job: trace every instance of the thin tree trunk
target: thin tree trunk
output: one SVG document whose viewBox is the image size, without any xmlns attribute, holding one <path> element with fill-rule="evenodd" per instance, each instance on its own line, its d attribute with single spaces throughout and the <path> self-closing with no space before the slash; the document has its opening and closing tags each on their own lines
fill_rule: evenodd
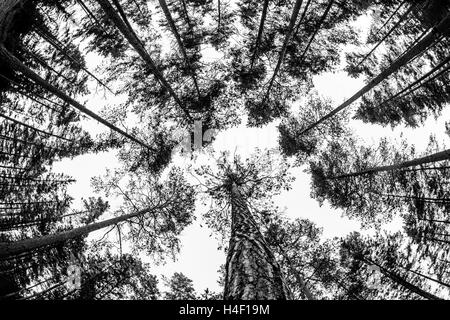
<svg viewBox="0 0 450 320">
<path fill-rule="evenodd" d="M 62 100 L 71 105 L 75 108 L 91 117 L 114 131 L 122 135 L 148 149 L 153 150 L 150 146 L 126 132 L 112 124 L 106 120 L 82 105 L 70 97 L 59 89 L 55 87 L 43 79 L 33 71 L 26 66 L 19 60 L 15 57 L 2 45 L 0 45 L 0 56 L 14 69 L 21 72 L 24 76 L 35 82 L 35 83 L 48 91 L 52 93 Z"/>
<path fill-rule="evenodd" d="M 191 28 L 192 30 L 192 26 L 189 16 L 186 3 L 185 0 L 181 0 L 182 5 L 184 14 L 185 15 L 185 19 L 187 24 L 190 30 Z"/>
<path fill-rule="evenodd" d="M 115 225 L 121 222 L 126 221 L 135 217 L 143 215 L 157 209 L 156 207 L 152 208 L 148 208 L 134 213 L 124 215 L 99 222 L 80 227 L 67 231 L 45 236 L 8 243 L 0 243 L 0 259 L 3 258 L 31 251 L 45 246 L 52 245 L 70 240 L 82 236 L 86 235 L 94 231 L 107 227 Z"/>
<path fill-rule="evenodd" d="M 299 135 L 304 134 L 335 115 L 349 106 L 384 80 L 389 76 L 396 72 L 402 67 L 417 56 L 423 52 L 439 38 L 441 34 L 445 33 L 450 27 L 450 13 L 448 13 L 446 17 L 426 36 L 407 52 L 400 57 L 385 70 L 373 79 L 365 86 L 342 104 L 318 120 L 301 131 Z"/>
<path fill-rule="evenodd" d="M 163 75 L 158 69 L 142 43 L 132 28 L 131 30 L 127 25 L 116 12 L 108 0 L 97 0 L 97 1 L 104 11 L 109 19 L 110 19 L 119 30 L 132 46 L 141 57 L 150 69 L 154 75 L 159 81 L 163 87 L 167 89 L 169 93 L 185 114 L 189 121 L 193 121 L 193 120 L 190 114 L 183 105 L 181 101 L 171 86 L 167 81 Z"/>
<path fill-rule="evenodd" d="M 382 102 L 379 107 L 384 105 L 389 102 L 398 98 L 402 98 L 414 92 L 426 84 L 434 80 L 442 75 L 450 69 L 450 66 L 448 66 L 439 72 L 435 75 L 423 82 L 421 82 L 434 73 L 450 61 L 450 56 L 443 61 L 438 65 L 421 77 L 403 89 L 398 92 L 393 96 Z"/>
<path fill-rule="evenodd" d="M 306 4 L 302 14 L 297 24 L 297 27 L 295 29 L 295 34 L 297 35 L 299 31 L 301 24 L 306 16 L 306 14 L 310 5 L 312 0 L 308 0 Z"/>
<path fill-rule="evenodd" d="M 378 34 L 394 17 L 405 3 L 407 3 L 408 0 L 403 0 L 394 11 L 390 16 L 383 24 L 380 28 L 379 27 L 375 33 L 376 34 Z"/>
<path fill-rule="evenodd" d="M 374 265 L 380 268 L 380 272 L 384 275 L 389 278 L 394 282 L 424 298 L 430 300 L 442 300 L 442 299 L 430 293 L 407 281 L 407 280 L 377 263 L 365 257 L 355 257 L 360 260 L 361 260 L 369 265 Z"/>
<path fill-rule="evenodd" d="M 450 149 L 448 149 L 443 151 L 419 158 L 391 165 L 374 167 L 363 170 L 356 172 L 338 175 L 333 177 L 329 177 L 327 178 L 333 180 L 335 179 L 339 179 L 377 173 L 382 172 L 393 171 L 398 170 L 404 168 L 442 161 L 450 159 Z"/>
<path fill-rule="evenodd" d="M 288 292 L 285 286 L 282 273 L 274 255 L 267 244 L 248 208 L 236 184 L 234 184 L 231 193 L 232 222 L 231 231 L 231 236 L 225 269 L 226 269 L 224 296 L 225 300 L 272 299 L 279 299 L 284 300 L 288 298 Z"/>
<path fill-rule="evenodd" d="M 252 70 L 254 65 L 254 63 L 258 54 L 258 50 L 262 37 L 265 22 L 267 14 L 269 0 L 264 0 L 262 13 L 259 26 L 257 37 L 253 54 L 251 59 L 251 63 L 250 70 Z"/>
<path fill-rule="evenodd" d="M 33 146 L 37 148 L 41 148 L 50 150 L 54 150 L 56 152 L 63 152 L 64 150 L 54 147 L 44 145 L 41 141 L 41 143 L 34 142 L 32 141 L 28 141 L 15 137 L 6 136 L 1 134 L 0 135 L 0 139 L 2 139 L 17 142 L 15 143 L 20 143 Z"/>
<path fill-rule="evenodd" d="M 334 0 L 330 0 L 328 5 L 321 17 L 321 18 L 314 32 L 309 41 L 300 58 L 298 63 L 301 64 L 316 36 L 320 30 L 322 25 L 327 17 L 334 3 Z"/>
<path fill-rule="evenodd" d="M 415 271 L 411 269 L 405 268 L 407 267 L 399 266 L 403 269 L 407 271 L 415 274 L 419 276 L 427 279 L 434 282 L 447 287 L 448 288 L 450 288 L 450 286 L 449 284 L 433 278 L 416 271 Z"/>
<path fill-rule="evenodd" d="M 450 202 L 450 199 L 444 198 L 434 198 L 430 197 L 412 196 L 407 195 L 389 194 L 385 194 L 376 192 L 374 193 L 380 195 L 378 196 L 397 198 L 407 200 L 413 200 L 421 202 L 441 203 L 446 203 Z"/>
<path fill-rule="evenodd" d="M 221 2 L 222 1 L 218 0 L 218 21 L 217 30 L 221 29 L 220 28 L 221 22 Z"/>
<path fill-rule="evenodd" d="M 274 82 L 279 72 L 286 53 L 287 47 L 293 33 L 293 29 L 298 16 L 299 12 L 302 2 L 302 0 L 296 0 L 293 11 L 291 16 L 287 34 L 286 35 L 284 41 L 283 46 L 280 53 L 273 75 L 271 79 L 265 95 L 263 99 L 263 103 L 266 101 L 269 96 L 271 90 Z"/>
<path fill-rule="evenodd" d="M 92 73 L 86 68 L 76 59 L 70 54 L 68 53 L 63 44 L 45 29 L 40 27 L 36 27 L 35 30 L 39 36 L 40 35 L 43 38 L 57 50 L 60 52 L 77 67 L 85 72 L 97 82 L 113 94 L 115 94 L 111 89 L 96 76 Z"/>
<path fill-rule="evenodd" d="M 187 66 L 190 71 L 193 82 L 199 99 L 200 99 L 201 96 L 199 88 L 194 69 L 193 69 L 189 59 L 183 43 L 179 33 L 177 29 L 165 0 L 158 0 L 161 7 L 163 11 L 167 21 L 171 29 L 172 33 L 176 39 L 179 48 L 182 54 L 184 59 Z"/>
<path fill-rule="evenodd" d="M 278 246 L 283 255 L 283 257 L 285 257 L 288 262 L 290 271 L 293 273 L 297 281 L 302 289 L 301 289 L 303 294 L 305 295 L 308 300 L 316 300 L 315 298 L 310 291 L 305 282 L 303 278 L 300 274 L 293 266 L 292 260 L 290 258 L 285 252 L 283 248 L 279 245 Z"/>
<path fill-rule="evenodd" d="M 60 139 L 71 142 L 72 140 L 65 138 L 59 135 L 54 134 L 46 131 L 41 130 L 32 126 L 17 120 L 5 115 L 0 113 L 0 117 L 19 125 L 29 129 L 33 130 L 42 134 Z"/>
<path fill-rule="evenodd" d="M 424 221 L 432 223 L 439 223 L 450 224 L 450 220 L 439 220 L 431 219 L 421 218 L 417 218 L 421 221 Z"/>
</svg>

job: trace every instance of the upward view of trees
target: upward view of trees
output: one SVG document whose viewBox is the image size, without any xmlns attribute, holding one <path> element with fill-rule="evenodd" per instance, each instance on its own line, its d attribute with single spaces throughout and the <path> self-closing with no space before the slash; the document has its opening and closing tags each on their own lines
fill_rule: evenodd
<svg viewBox="0 0 450 320">
<path fill-rule="evenodd" d="M 450 150 L 441 131 L 449 128 L 433 128 L 446 114 L 450 98 L 450 1 L 416 0 L 341 1 L 327 0 L 62 0 L 0 0 L 0 299 L 207 299 L 279 299 L 351 299 L 449 299 L 450 287 Z M 183 243 L 182 236 L 198 219 L 207 224 L 225 254 L 219 284 L 223 291 L 197 290 L 188 275 L 179 271 L 160 280 L 152 268 L 177 258 Z M 335 238 L 327 237 L 322 227 L 303 217 L 307 209 L 299 196 L 295 205 L 296 219 L 286 217 L 281 195 L 295 193 L 293 168 L 301 168 L 308 174 L 311 198 L 346 217 L 361 223 L 361 229 Z M 275 124 L 279 145 L 250 155 L 218 151 L 215 136 L 238 126 L 251 130 L 270 130 Z M 71 176 L 70 163 L 81 157 L 93 157 L 109 156 L 103 171 L 90 178 L 93 195 L 83 199 L 73 192 L 78 182 Z M 345 87 L 337 73 L 356 79 L 361 87 L 343 100 L 330 99 L 316 84 L 319 77 L 331 77 L 333 89 Z M 362 136 L 362 130 L 399 133 L 395 139 L 375 136 L 370 142 Z M 185 141 L 195 150 L 187 157 L 178 151 Z M 428 141 L 424 151 L 414 144 L 419 137 Z M 69 164 L 64 174 L 55 169 L 61 162 Z"/>
</svg>

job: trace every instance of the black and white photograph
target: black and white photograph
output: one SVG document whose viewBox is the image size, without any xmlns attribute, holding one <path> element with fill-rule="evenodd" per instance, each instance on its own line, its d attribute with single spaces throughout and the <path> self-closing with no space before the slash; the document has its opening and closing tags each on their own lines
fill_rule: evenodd
<svg viewBox="0 0 450 320">
<path fill-rule="evenodd" d="M 450 300 L 450 0 L 0 0 L 0 306 L 22 300 L 99 304 L 106 300 L 126 307 L 127 301 L 144 300 L 143 309 L 159 305 L 170 319 L 268 319 L 288 305 L 297 309 L 304 303 L 332 301 L 365 300 L 389 301 Z"/>
</svg>

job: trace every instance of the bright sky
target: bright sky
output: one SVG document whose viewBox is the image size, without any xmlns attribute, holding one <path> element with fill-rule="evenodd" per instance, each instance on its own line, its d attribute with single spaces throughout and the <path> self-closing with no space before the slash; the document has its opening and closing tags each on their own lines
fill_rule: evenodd
<svg viewBox="0 0 450 320">
<path fill-rule="evenodd" d="M 200 216 L 200 208 L 196 213 L 199 218 L 190 226 L 185 229 L 181 236 L 181 250 L 177 260 L 161 266 L 154 266 L 153 271 L 156 275 L 169 277 L 175 272 L 181 272 L 193 280 L 194 286 L 199 293 L 208 288 L 214 291 L 220 291 L 217 281 L 218 275 L 217 271 L 226 258 L 224 252 L 218 249 L 219 244 L 214 236 L 210 237 L 211 231 L 206 228 Z M 307 218 L 323 228 L 324 237 L 329 238 L 337 236 L 344 236 L 350 232 L 361 228 L 360 223 L 341 216 L 341 212 L 332 209 L 325 203 L 321 208 L 316 201 L 310 197 L 310 180 L 309 175 L 303 172 L 303 168 L 296 168 L 291 171 L 296 178 L 291 190 L 283 193 L 277 197 L 275 202 L 279 207 L 284 208 L 287 216 L 291 218 Z M 76 183 L 70 186 L 69 191 L 76 199 L 94 196 L 90 183 L 90 178 L 104 173 L 106 168 L 114 167 L 118 165 L 113 152 L 94 155 L 90 154 L 80 156 L 72 160 L 64 160 L 54 165 L 54 171 L 67 173 L 76 179 Z M 213 144 L 214 150 L 227 150 L 245 156 L 249 156 L 256 147 L 263 149 L 276 147 L 278 135 L 275 122 L 261 129 L 240 127 L 220 132 Z M 424 127 L 412 130 L 399 127 L 394 130 L 375 125 L 367 125 L 355 120 L 351 124 L 356 133 L 368 142 L 377 142 L 382 135 L 398 139 L 402 131 L 405 138 L 416 144 L 418 150 L 424 150 L 430 133 L 434 133 L 448 143 L 444 123 L 450 114 L 448 111 L 437 120 L 429 119 Z M 350 78 L 343 72 L 324 74 L 315 78 L 314 83 L 319 94 L 331 98 L 336 106 L 364 86 L 362 80 Z M 88 107 L 98 112 L 107 103 L 111 102 L 111 97 L 106 98 L 99 94 L 95 94 L 84 99 Z M 98 133 L 105 129 L 91 120 L 84 126 L 92 133 Z M 99 63 L 96 57 L 89 57 L 87 64 L 95 68 Z M 367 18 L 362 18 L 359 22 L 359 26 L 367 26 Z M 114 203 L 114 199 L 107 200 Z"/>
</svg>

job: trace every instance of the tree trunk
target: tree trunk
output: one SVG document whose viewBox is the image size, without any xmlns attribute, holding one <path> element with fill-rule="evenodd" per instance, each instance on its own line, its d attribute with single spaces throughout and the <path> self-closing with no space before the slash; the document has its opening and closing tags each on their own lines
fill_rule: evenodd
<svg viewBox="0 0 450 320">
<path fill-rule="evenodd" d="M 399 20 L 388 32 L 387 34 L 383 36 L 371 50 L 371 51 L 364 56 L 360 61 L 356 67 L 356 68 L 360 67 L 385 40 L 397 29 L 404 20 L 412 11 L 416 6 L 417 5 L 411 5 L 409 9 L 404 13 L 401 16 Z"/>
<path fill-rule="evenodd" d="M 1 113 L 0 112 L 0 117 L 19 125 L 24 127 L 35 131 L 45 135 L 61 139 L 67 141 L 71 142 L 72 140 L 65 138 L 59 135 L 58 135 L 45 131 L 39 129 L 27 124 L 12 118 Z"/>
<path fill-rule="evenodd" d="M 187 6 L 185 0 L 181 0 L 182 5 L 184 14 L 185 16 L 186 23 L 188 24 L 189 29 L 192 29 L 192 25 L 189 17 Z"/>
<path fill-rule="evenodd" d="M 191 75 L 199 100 L 201 96 L 196 76 L 186 52 L 185 48 L 172 17 L 166 2 L 165 0 L 158 0 L 161 7 L 163 11 L 167 21 L 171 29 L 172 33 L 176 39 L 178 45 L 185 61 L 185 62 L 191 73 Z"/>
<path fill-rule="evenodd" d="M 330 1 L 323 14 L 322 15 L 320 20 L 314 32 L 309 41 L 300 58 L 299 59 L 299 64 L 303 63 L 303 60 L 307 53 L 311 45 L 319 31 L 320 31 L 321 27 L 329 13 L 334 3 L 334 0 L 330 0 Z"/>
<path fill-rule="evenodd" d="M 384 172 L 398 170 L 404 168 L 416 166 L 440 161 L 449 160 L 450 158 L 450 149 L 448 149 L 443 151 L 432 154 L 424 157 L 418 158 L 400 163 L 391 165 L 374 167 L 363 170 L 356 172 L 334 176 L 327 179 L 339 179 L 351 177 L 359 176 L 367 174 L 372 174 L 380 172 Z"/>
<path fill-rule="evenodd" d="M 357 258 L 370 265 L 374 265 L 380 268 L 380 272 L 384 275 L 389 278 L 394 282 L 424 298 L 430 300 L 440 300 L 442 299 L 428 292 L 423 290 L 415 285 L 407 281 L 407 280 L 393 272 L 385 268 L 381 265 L 367 258 L 363 257 L 364 258 Z"/>
<path fill-rule="evenodd" d="M 428 79 L 427 78 L 438 70 L 450 61 L 450 56 L 445 59 L 435 67 L 424 75 L 406 87 L 387 99 L 380 103 L 379 107 L 384 105 L 400 97 L 401 98 L 405 97 L 410 94 L 414 92 L 425 85 L 425 84 L 429 83 L 442 75 L 447 72 L 450 68 L 450 66 L 448 66 L 433 76 Z"/>
<path fill-rule="evenodd" d="M 297 35 L 299 31 L 301 24 L 303 21 L 305 17 L 312 0 L 308 0 L 303 11 L 302 15 L 299 20 L 295 29 L 295 35 Z"/>
<path fill-rule="evenodd" d="M 253 54 L 251 60 L 251 64 L 250 69 L 252 69 L 257 56 L 258 50 L 261 40 L 264 27 L 265 21 L 267 14 L 269 0 L 264 0 L 262 13 L 258 31 L 257 37 Z"/>
<path fill-rule="evenodd" d="M 296 0 L 296 2 L 291 16 L 287 34 L 286 35 L 284 41 L 283 46 L 280 53 L 275 70 L 271 79 L 265 95 L 263 99 L 263 102 L 267 99 L 269 95 L 274 82 L 279 72 L 286 53 L 287 47 L 293 33 L 294 26 L 298 16 L 300 8 L 302 4 L 302 0 Z"/>
<path fill-rule="evenodd" d="M 124 215 L 99 222 L 80 227 L 67 231 L 45 236 L 8 243 L 0 243 L 0 259 L 10 256 L 16 255 L 34 250 L 45 246 L 52 245 L 82 236 L 86 235 L 94 231 L 107 227 L 112 226 L 135 217 L 140 216 L 157 209 L 158 208 L 149 208 L 133 213 Z"/>
<path fill-rule="evenodd" d="M 286 288 L 280 268 L 272 252 L 266 242 L 248 208 L 237 186 L 234 184 L 232 188 L 231 197 L 232 218 L 231 235 L 225 269 L 226 271 L 225 282 L 224 299 L 229 300 L 236 300 L 275 299 L 284 300 L 288 298 L 288 292 Z"/>
<path fill-rule="evenodd" d="M 133 30 L 129 28 L 116 12 L 115 10 L 109 2 L 109 0 L 97 0 L 97 1 L 107 16 L 119 30 L 132 46 L 145 62 L 151 71 L 154 75 L 159 81 L 163 87 L 167 89 L 169 93 L 185 114 L 189 121 L 193 120 L 190 114 L 184 107 L 181 101 L 171 86 L 167 81 L 162 74 L 158 69 L 142 43 Z"/>
<path fill-rule="evenodd" d="M 95 113 L 85 107 L 70 97 L 59 89 L 55 87 L 42 78 L 37 74 L 26 66 L 19 60 L 10 53 L 4 46 L 0 44 L 0 57 L 6 61 L 12 68 L 20 72 L 27 78 L 33 81 L 44 89 L 51 93 L 55 95 L 62 100 L 71 105 L 75 108 L 84 113 L 111 129 L 133 141 L 148 149 L 153 150 L 150 146 L 119 128 L 109 122 Z"/>
<path fill-rule="evenodd" d="M 430 224 L 435 223 L 437 223 L 450 224 L 450 220 L 440 220 L 432 219 L 422 218 L 418 218 L 418 220 L 423 221 L 429 222 Z"/>
<path fill-rule="evenodd" d="M 365 86 L 345 102 L 318 120 L 301 131 L 299 135 L 304 134 L 335 115 L 352 104 L 354 102 L 360 98 L 388 77 L 399 70 L 403 66 L 423 52 L 439 38 L 441 34 L 444 34 L 450 27 L 450 13 L 448 13 L 446 17 L 426 36 L 413 47 L 400 57 L 385 70 L 373 79 Z"/>
</svg>

